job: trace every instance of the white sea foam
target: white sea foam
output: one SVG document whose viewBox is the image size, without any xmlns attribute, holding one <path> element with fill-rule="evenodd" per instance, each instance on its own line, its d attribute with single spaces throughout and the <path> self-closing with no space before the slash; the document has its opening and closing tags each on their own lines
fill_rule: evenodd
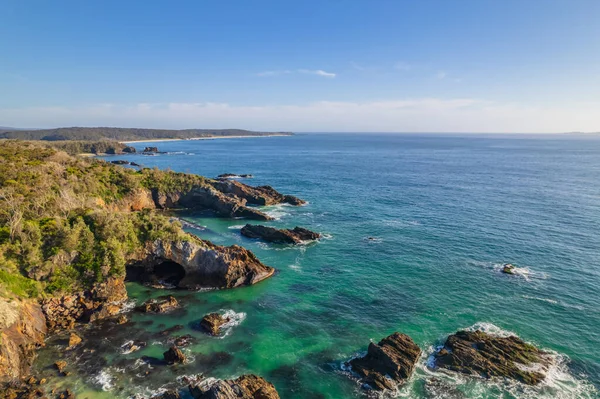
<svg viewBox="0 0 600 399">
<path fill-rule="evenodd" d="M 230 309 L 222 313 L 223 317 L 228 318 L 229 321 L 222 325 L 220 330 L 224 332 L 219 338 L 224 338 L 231 334 L 233 327 L 240 325 L 246 317 L 246 313 L 242 312 L 236 312 Z"/>
<path fill-rule="evenodd" d="M 234 226 L 229 226 L 228 229 L 237 230 L 241 229 L 246 225 L 232 225 Z"/>
<path fill-rule="evenodd" d="M 113 378 L 111 374 L 109 373 L 108 369 L 102 369 L 99 373 L 91 378 L 92 383 L 96 385 L 100 386 L 103 391 L 109 391 L 113 388 L 113 384 L 112 382 Z"/>
<path fill-rule="evenodd" d="M 523 298 L 527 299 L 540 301 L 549 303 L 554 304 L 558 304 L 558 301 L 552 299 L 546 298 L 536 297 L 534 296 L 522 295 Z"/>
</svg>

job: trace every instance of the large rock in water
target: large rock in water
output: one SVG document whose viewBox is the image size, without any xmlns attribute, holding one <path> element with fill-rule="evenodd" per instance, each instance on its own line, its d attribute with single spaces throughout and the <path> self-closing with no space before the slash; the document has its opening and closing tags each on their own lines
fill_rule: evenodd
<svg viewBox="0 0 600 399">
<path fill-rule="evenodd" d="M 293 205 L 304 205 L 306 202 L 294 196 L 281 194 L 271 186 L 263 186 L 253 187 L 234 180 L 219 180 L 212 183 L 214 187 L 222 193 L 231 194 L 247 201 L 247 203 L 257 205 L 271 205 L 283 203 L 287 203 Z"/>
<path fill-rule="evenodd" d="M 36 356 L 35 350 L 44 345 L 44 340 L 47 329 L 45 319 L 39 304 L 31 302 L 21 302 L 14 300 L 9 302 L 4 299 L 0 298 L 0 383 L 9 380 L 14 380 L 26 375 Z"/>
<path fill-rule="evenodd" d="M 234 380 L 219 380 L 208 386 L 194 385 L 189 386 L 190 392 L 194 399 L 278 399 L 280 398 L 273 384 L 256 375 L 244 375 Z"/>
<path fill-rule="evenodd" d="M 170 311 L 178 307 L 179 303 L 175 297 L 171 296 L 154 299 L 150 299 L 146 301 L 141 305 L 136 307 L 136 310 L 146 313 L 165 313 Z"/>
<path fill-rule="evenodd" d="M 241 230 L 241 234 L 250 238 L 259 238 L 269 242 L 296 244 L 302 243 L 304 241 L 310 241 L 319 239 L 321 236 L 320 234 L 300 227 L 296 227 L 293 229 L 278 229 L 266 226 L 246 224 Z"/>
<path fill-rule="evenodd" d="M 235 245 L 229 247 L 219 246 L 207 241 L 191 237 L 187 240 L 169 241 L 157 240 L 147 246 L 144 252 L 128 262 L 128 273 L 132 275 L 136 274 L 134 268 L 138 271 L 137 275 L 152 274 L 155 266 L 166 261 L 173 262 L 183 269 L 184 276 L 178 283 L 179 288 L 230 288 L 254 284 L 263 280 L 273 275 L 275 269 L 261 263 L 252 252 L 242 247 Z"/>
<path fill-rule="evenodd" d="M 171 346 L 168 350 L 163 353 L 164 360 L 169 364 L 182 363 L 186 362 L 186 358 L 185 356 L 181 350 L 175 346 Z"/>
<path fill-rule="evenodd" d="M 516 336 L 500 337 L 491 335 L 481 331 L 458 331 L 456 334 L 449 336 L 442 349 L 436 354 L 435 365 L 441 367 L 461 373 L 479 376 L 484 378 L 501 377 L 513 379 L 529 385 L 535 385 L 541 382 L 546 376 L 540 372 L 528 369 L 528 367 L 537 364 L 545 367 L 551 362 L 544 352 L 530 344 L 526 343 Z"/>
<path fill-rule="evenodd" d="M 204 318 L 200 322 L 200 326 L 209 333 L 214 336 L 220 335 L 219 334 L 222 326 L 226 323 L 230 321 L 230 319 L 223 316 L 218 313 L 211 313 L 203 317 Z"/>
<path fill-rule="evenodd" d="M 363 357 L 354 359 L 349 362 L 353 371 L 361 376 L 363 382 L 367 384 L 372 388 L 377 390 L 394 389 L 398 384 L 402 384 L 410 377 L 421 354 L 421 350 L 412 340 L 408 335 L 402 334 L 397 332 L 381 340 L 378 344 L 370 343 L 367 354 Z"/>
</svg>

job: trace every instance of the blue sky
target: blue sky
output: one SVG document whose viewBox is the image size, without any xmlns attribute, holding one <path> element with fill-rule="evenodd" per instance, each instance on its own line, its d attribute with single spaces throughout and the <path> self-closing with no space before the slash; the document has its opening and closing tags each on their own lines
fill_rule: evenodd
<svg viewBox="0 0 600 399">
<path fill-rule="evenodd" d="M 62 1 L 4 0 L 0 7 L 0 125 L 25 127 L 84 126 L 104 125 L 168 128 L 239 128 L 300 131 L 523 132 L 600 131 L 600 0 L 453 1 L 443 0 L 297 1 Z"/>
</svg>

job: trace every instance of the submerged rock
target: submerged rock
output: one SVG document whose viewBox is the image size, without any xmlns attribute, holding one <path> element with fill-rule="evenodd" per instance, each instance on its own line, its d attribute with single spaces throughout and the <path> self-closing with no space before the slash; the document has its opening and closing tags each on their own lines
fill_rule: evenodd
<svg viewBox="0 0 600 399">
<path fill-rule="evenodd" d="M 139 350 L 143 348 L 147 345 L 146 342 L 138 340 L 133 340 L 127 342 L 121 346 L 122 352 L 124 354 L 128 354 Z"/>
<path fill-rule="evenodd" d="M 513 379 L 529 385 L 535 385 L 544 380 L 545 375 L 539 371 L 531 370 L 531 366 L 539 365 L 542 369 L 548 366 L 550 362 L 545 352 L 541 351 L 533 345 L 526 343 L 516 336 L 500 337 L 491 335 L 481 331 L 458 331 L 457 333 L 449 336 L 443 347 L 435 356 L 435 366 L 441 367 L 461 373 L 479 376 L 484 378 L 501 377 Z"/>
<path fill-rule="evenodd" d="M 191 396 L 195 399 L 278 399 L 280 398 L 275 388 L 272 384 L 261 377 L 252 375 L 244 375 L 234 380 L 220 380 L 208 385 L 199 385 L 190 384 L 189 388 Z"/>
<path fill-rule="evenodd" d="M 241 230 L 241 234 L 250 238 L 259 238 L 269 242 L 297 244 L 307 241 L 316 240 L 320 238 L 321 234 L 300 227 L 296 227 L 293 229 L 278 229 L 266 226 L 246 224 Z"/>
<path fill-rule="evenodd" d="M 169 364 L 182 363 L 184 363 L 186 359 L 185 355 L 183 353 L 180 349 L 175 346 L 171 346 L 167 351 L 163 353 L 164 360 Z"/>
<path fill-rule="evenodd" d="M 408 335 L 402 334 L 397 332 L 381 340 L 378 344 L 370 343 L 367 354 L 364 357 L 352 359 L 349 363 L 353 371 L 361 376 L 363 382 L 367 384 L 372 388 L 378 390 L 393 389 L 399 384 L 403 384 L 410 377 L 421 354 L 421 350 Z"/>
<path fill-rule="evenodd" d="M 156 299 L 152 299 L 148 300 L 141 305 L 136 307 L 136 310 L 147 313 L 164 313 L 172 310 L 178 307 L 179 303 L 175 297 L 169 295 L 169 296 Z"/>
<path fill-rule="evenodd" d="M 200 322 L 200 327 L 202 328 L 210 334 L 214 336 L 219 335 L 221 328 L 221 326 L 230 321 L 230 319 L 223 316 L 218 313 L 211 313 L 203 317 L 203 318 Z"/>
</svg>

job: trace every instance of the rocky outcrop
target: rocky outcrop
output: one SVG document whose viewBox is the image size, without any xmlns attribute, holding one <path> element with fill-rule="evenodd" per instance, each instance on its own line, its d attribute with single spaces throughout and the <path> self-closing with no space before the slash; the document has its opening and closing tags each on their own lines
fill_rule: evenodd
<svg viewBox="0 0 600 399">
<path fill-rule="evenodd" d="M 77 335 L 78 334 L 72 333 L 71 333 L 69 337 L 68 346 L 68 348 L 73 348 L 78 345 L 82 342 L 82 338 Z"/>
<path fill-rule="evenodd" d="M 109 162 L 113 163 L 111 164 L 122 165 L 129 165 L 130 163 L 129 161 L 123 160 L 114 160 Z"/>
<path fill-rule="evenodd" d="M 35 350 L 44 345 L 44 340 L 47 329 L 44 316 L 40 307 L 37 303 L 30 302 L 10 301 L 0 298 L 0 382 L 17 379 L 26 375 L 35 358 Z"/>
<path fill-rule="evenodd" d="M 320 238 L 321 234 L 300 227 L 296 227 L 293 229 L 278 229 L 266 226 L 246 224 L 241 230 L 241 234 L 250 238 L 258 238 L 270 242 L 292 244 L 299 244 L 303 242 L 316 240 Z"/>
<path fill-rule="evenodd" d="M 538 369 L 542 370 L 549 365 L 550 361 L 547 355 L 532 345 L 526 343 L 516 336 L 499 337 L 491 335 L 481 331 L 458 331 L 457 333 L 449 336 L 443 347 L 435 356 L 435 366 L 441 367 L 458 372 L 482 377 L 488 379 L 494 377 L 501 377 L 513 379 L 529 385 L 536 385 L 545 379 L 543 372 L 532 370 L 531 366 L 538 365 Z"/>
<path fill-rule="evenodd" d="M 244 375 L 234 380 L 219 380 L 207 386 L 203 385 L 189 385 L 190 393 L 194 399 L 278 399 L 280 398 L 275 388 L 272 384 L 261 377 L 254 375 Z"/>
<path fill-rule="evenodd" d="M 512 264 L 508 263 L 503 265 L 502 272 L 506 274 L 515 274 L 515 266 Z"/>
<path fill-rule="evenodd" d="M 158 152 L 158 148 L 154 146 L 148 146 L 144 148 L 142 152 L 147 153 L 156 153 Z"/>
<path fill-rule="evenodd" d="M 125 146 L 122 150 L 123 153 L 135 153 L 137 152 L 135 148 L 136 147 L 129 146 Z"/>
<path fill-rule="evenodd" d="M 183 288 L 230 288 L 254 284 L 263 280 L 273 275 L 274 269 L 261 263 L 253 253 L 242 247 L 235 245 L 229 247 L 219 246 L 207 241 L 191 237 L 187 240 L 173 241 L 158 240 L 148 245 L 144 252 L 128 263 L 128 278 L 135 280 L 141 277 L 151 276 L 155 271 L 155 267 L 169 260 L 171 266 L 181 268 L 183 276 L 176 286 Z"/>
<path fill-rule="evenodd" d="M 266 205 L 273 205 L 283 203 L 287 203 L 293 205 L 304 205 L 306 202 L 294 196 L 282 194 L 270 186 L 263 186 L 253 187 L 234 180 L 219 180 L 213 182 L 212 185 L 218 190 L 223 193 L 232 195 L 245 200 L 250 204 L 265 206 Z"/>
<path fill-rule="evenodd" d="M 224 173 L 226 174 L 221 174 L 217 176 L 217 179 L 226 179 L 245 178 L 253 178 L 253 175 L 249 174 L 240 174 L 240 175 L 229 173 Z"/>
<path fill-rule="evenodd" d="M 146 301 L 141 305 L 136 307 L 136 310 L 141 312 L 148 313 L 166 313 L 180 306 L 176 298 L 172 296 L 167 296 L 155 299 L 150 299 Z"/>
<path fill-rule="evenodd" d="M 370 343 L 367 354 L 364 357 L 351 360 L 349 363 L 353 371 L 362 377 L 362 381 L 373 389 L 380 390 L 393 389 L 400 384 L 403 384 L 410 377 L 421 354 L 421 350 L 412 340 L 408 335 L 402 334 L 397 332 L 381 340 L 378 344 Z"/>
<path fill-rule="evenodd" d="M 122 278 L 112 277 L 105 282 L 96 284 L 91 290 L 65 296 L 46 299 L 41 302 L 43 311 L 49 331 L 54 331 L 73 328 L 76 322 L 91 322 L 113 316 L 120 312 L 127 297 L 127 292 Z"/>
<path fill-rule="evenodd" d="M 181 350 L 175 346 L 171 346 L 167 351 L 163 353 L 164 360 L 168 364 L 183 363 L 187 360 L 185 356 Z"/>
<path fill-rule="evenodd" d="M 231 320 L 223 316 L 218 313 L 211 313 L 203 317 L 203 318 L 200 322 L 200 327 L 210 334 L 214 336 L 220 335 L 221 326 L 225 324 Z"/>
<path fill-rule="evenodd" d="M 260 211 L 246 206 L 248 202 L 247 199 L 237 196 L 231 193 L 225 193 L 211 186 L 199 186 L 178 197 L 175 203 L 186 208 L 203 208 L 215 211 L 217 214 L 228 217 L 242 217 L 257 220 L 270 220 L 272 218 Z"/>
</svg>

